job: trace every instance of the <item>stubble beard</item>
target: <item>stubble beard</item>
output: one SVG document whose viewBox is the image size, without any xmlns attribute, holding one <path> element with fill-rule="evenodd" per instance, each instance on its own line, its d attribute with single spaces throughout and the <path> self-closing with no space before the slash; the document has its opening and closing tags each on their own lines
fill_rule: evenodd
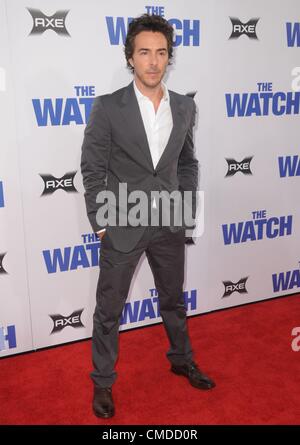
<svg viewBox="0 0 300 445">
<path fill-rule="evenodd" d="M 158 86 L 160 85 L 165 73 L 165 69 L 160 75 L 156 81 L 156 79 L 151 82 L 148 81 L 146 75 L 142 76 L 136 75 L 140 82 L 146 87 L 150 89 L 154 89 Z"/>
</svg>

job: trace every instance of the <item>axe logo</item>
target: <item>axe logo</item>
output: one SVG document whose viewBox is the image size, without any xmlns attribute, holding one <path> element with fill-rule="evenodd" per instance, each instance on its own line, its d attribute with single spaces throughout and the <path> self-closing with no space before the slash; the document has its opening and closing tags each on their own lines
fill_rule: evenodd
<svg viewBox="0 0 300 445">
<path fill-rule="evenodd" d="M 223 281 L 224 287 L 225 287 L 225 291 L 222 297 L 223 298 L 228 297 L 235 291 L 242 294 L 244 293 L 248 293 L 247 289 L 246 288 L 246 282 L 248 278 L 249 277 L 246 277 L 241 279 L 236 283 L 234 283 L 230 281 Z"/>
<path fill-rule="evenodd" d="M 0 254 L 0 274 L 7 274 L 7 273 L 3 266 L 3 261 L 4 257 L 6 254 L 5 252 L 4 254 Z"/>
<path fill-rule="evenodd" d="M 257 23 L 259 20 L 259 18 L 250 19 L 247 23 L 243 23 L 237 18 L 230 17 L 230 18 L 232 25 L 232 32 L 229 38 L 230 39 L 235 39 L 239 38 L 243 34 L 247 35 L 250 39 L 258 39 L 256 32 L 256 27 Z"/>
<path fill-rule="evenodd" d="M 27 8 L 32 17 L 33 21 L 33 27 L 29 35 L 36 35 L 44 33 L 47 30 L 51 30 L 56 32 L 57 34 L 65 36 L 70 36 L 70 35 L 66 28 L 65 23 L 66 17 L 69 11 L 70 10 L 60 10 L 51 16 L 47 16 L 41 11 L 39 9 Z"/>
<path fill-rule="evenodd" d="M 252 175 L 252 173 L 250 167 L 250 163 L 253 158 L 253 156 L 252 156 L 244 158 L 241 162 L 238 162 L 231 158 L 226 158 L 226 159 L 228 166 L 228 170 L 225 176 L 225 177 L 232 176 L 237 172 L 241 172 L 247 175 Z"/>
<path fill-rule="evenodd" d="M 63 177 L 59 178 L 57 178 L 49 174 L 40 174 L 44 182 L 44 189 L 41 196 L 51 194 L 55 192 L 56 190 L 61 189 L 67 192 L 74 192 L 78 193 L 74 185 L 74 178 L 77 172 L 75 170 L 74 172 L 70 172 L 66 173 Z"/>
<path fill-rule="evenodd" d="M 84 309 L 79 309 L 81 310 L 74 311 L 71 315 L 66 317 L 62 315 L 59 314 L 49 315 L 52 320 L 54 325 L 51 334 L 62 331 L 65 327 L 70 326 L 74 328 L 79 328 L 84 326 L 81 320 L 81 316 Z"/>
</svg>

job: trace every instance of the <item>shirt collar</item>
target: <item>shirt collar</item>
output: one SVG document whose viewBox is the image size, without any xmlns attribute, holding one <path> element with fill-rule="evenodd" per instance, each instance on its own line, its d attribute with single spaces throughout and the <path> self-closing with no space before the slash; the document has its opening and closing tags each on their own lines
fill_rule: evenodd
<svg viewBox="0 0 300 445">
<path fill-rule="evenodd" d="M 134 90 L 138 101 L 141 100 L 149 99 L 147 96 L 143 95 L 139 89 L 138 88 L 135 81 L 133 81 Z M 163 91 L 163 95 L 162 100 L 167 101 L 169 101 L 169 93 L 166 84 L 162 81 L 161 80 L 161 84 Z"/>
</svg>

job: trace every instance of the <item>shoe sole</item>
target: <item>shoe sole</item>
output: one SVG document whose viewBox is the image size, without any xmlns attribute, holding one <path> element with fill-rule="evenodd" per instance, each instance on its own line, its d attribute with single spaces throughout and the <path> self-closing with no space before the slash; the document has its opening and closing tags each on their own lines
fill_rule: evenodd
<svg viewBox="0 0 300 445">
<path fill-rule="evenodd" d="M 105 414 L 101 414 L 95 410 L 93 410 L 94 413 L 96 417 L 101 418 L 107 419 L 113 417 L 115 414 L 115 412 Z"/>
<path fill-rule="evenodd" d="M 188 376 L 187 376 L 183 373 L 172 368 L 171 367 L 171 372 L 172 372 L 177 375 L 183 376 L 187 378 L 191 386 L 192 386 L 198 389 L 205 390 L 209 390 L 213 389 L 216 385 L 215 383 L 209 386 L 201 386 L 194 384 L 189 380 Z"/>
</svg>

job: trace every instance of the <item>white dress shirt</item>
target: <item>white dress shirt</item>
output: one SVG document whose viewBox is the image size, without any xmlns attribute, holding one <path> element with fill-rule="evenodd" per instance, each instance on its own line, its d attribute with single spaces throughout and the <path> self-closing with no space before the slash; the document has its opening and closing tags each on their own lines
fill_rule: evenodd
<svg viewBox="0 0 300 445">
<path fill-rule="evenodd" d="M 162 81 L 161 83 L 163 91 L 163 96 L 156 112 L 152 101 L 148 97 L 143 95 L 134 81 L 133 83 L 135 92 L 142 117 L 143 122 L 146 133 L 154 168 L 155 168 L 168 142 L 173 126 L 172 112 L 171 111 L 169 93 L 166 86 Z M 153 207 L 156 207 L 156 203 L 154 198 L 153 203 Z"/>
<path fill-rule="evenodd" d="M 156 168 L 158 162 L 168 142 L 173 126 L 173 121 L 170 103 L 169 93 L 166 86 L 162 81 L 161 83 L 163 91 L 163 96 L 156 112 L 152 101 L 147 96 L 143 95 L 136 85 L 135 81 L 133 81 L 134 90 L 136 95 L 144 126 L 146 134 L 154 168 Z M 156 207 L 155 197 L 152 204 L 155 209 Z M 96 233 L 102 233 L 105 229 L 103 229 Z"/>
</svg>

